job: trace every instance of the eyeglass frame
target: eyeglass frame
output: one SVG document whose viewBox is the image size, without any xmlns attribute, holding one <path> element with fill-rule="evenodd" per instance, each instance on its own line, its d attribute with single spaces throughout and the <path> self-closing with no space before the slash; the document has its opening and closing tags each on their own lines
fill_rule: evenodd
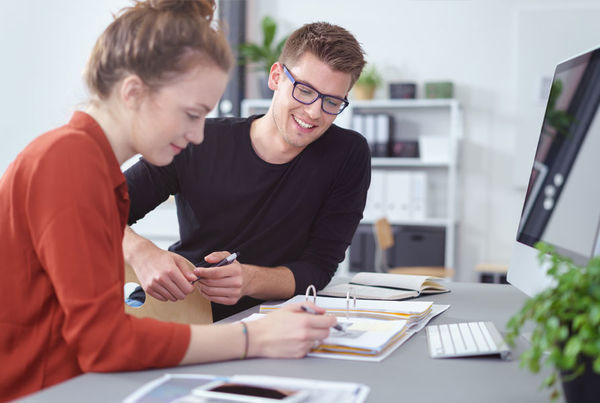
<svg viewBox="0 0 600 403">
<path fill-rule="evenodd" d="M 283 64 L 281 64 L 284 72 L 289 79 L 293 85 L 292 91 L 291 95 L 293 99 L 302 104 L 307 105 L 311 105 L 319 99 L 321 99 L 321 110 L 327 114 L 336 116 L 342 113 L 346 108 L 349 104 L 347 97 L 342 98 L 335 96 L 322 93 L 310 85 L 306 83 L 296 80 L 291 74 L 288 68 Z M 298 83 L 309 88 L 317 93 L 317 95 L 313 101 L 307 102 L 301 101 L 294 96 L 294 92 Z M 325 97 L 332 98 L 343 102 L 343 106 L 338 113 L 332 113 L 325 110 L 323 102 Z"/>
</svg>

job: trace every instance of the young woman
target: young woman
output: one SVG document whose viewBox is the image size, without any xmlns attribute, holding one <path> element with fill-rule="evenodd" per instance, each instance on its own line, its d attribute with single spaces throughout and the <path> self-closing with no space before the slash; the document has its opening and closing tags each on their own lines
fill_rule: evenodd
<svg viewBox="0 0 600 403">
<path fill-rule="evenodd" d="M 205 115 L 214 107 L 224 90 L 233 59 L 223 34 L 211 27 L 215 0 L 146 0 L 122 10 L 97 41 L 89 60 L 85 77 L 92 97 L 86 110 L 75 112 L 69 123 L 37 138 L 22 151 L 0 179 L 0 253 L 2 257 L 0 289 L 0 400 L 12 399 L 62 381 L 87 371 L 118 371 L 257 356 L 274 357 L 302 357 L 319 340 L 326 338 L 336 319 L 328 316 L 304 314 L 298 305 L 279 311 L 256 322 L 201 326 L 191 326 L 130 317 L 124 313 L 123 300 L 124 265 L 121 241 L 129 210 L 129 203 L 125 179 L 119 165 L 138 152 L 154 165 L 166 165 L 189 144 L 202 142 Z M 320 314 L 324 310 L 311 305 Z"/>
</svg>

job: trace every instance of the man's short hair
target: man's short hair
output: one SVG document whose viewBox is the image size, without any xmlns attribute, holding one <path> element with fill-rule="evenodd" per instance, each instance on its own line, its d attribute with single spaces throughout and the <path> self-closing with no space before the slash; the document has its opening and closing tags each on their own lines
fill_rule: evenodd
<svg viewBox="0 0 600 403">
<path fill-rule="evenodd" d="M 339 26 L 324 22 L 317 22 L 304 25 L 291 34 L 284 45 L 279 61 L 284 64 L 292 66 L 307 52 L 311 53 L 334 70 L 351 74 L 350 90 L 360 75 L 366 63 L 364 57 L 365 53 L 358 41 L 349 31 Z"/>
</svg>

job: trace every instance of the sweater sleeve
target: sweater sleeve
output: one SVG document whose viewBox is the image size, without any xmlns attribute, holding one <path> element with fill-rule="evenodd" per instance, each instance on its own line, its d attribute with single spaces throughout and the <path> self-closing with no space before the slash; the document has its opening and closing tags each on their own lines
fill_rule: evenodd
<svg viewBox="0 0 600 403">
<path fill-rule="evenodd" d="M 126 178 L 130 197 L 130 209 L 128 225 L 132 225 L 163 202 L 171 195 L 176 194 L 179 190 L 179 184 L 174 162 L 164 167 L 155 166 L 149 163 L 145 159 L 141 158 L 138 162 L 126 170 L 124 174 Z"/>
<path fill-rule="evenodd" d="M 59 332 L 73 350 L 83 371 L 109 371 L 128 370 L 177 365 L 184 355 L 190 340 L 190 326 L 132 317 L 124 313 L 123 288 L 123 258 L 121 244 L 123 227 L 116 203 L 115 190 L 102 159 L 97 157 L 99 150 L 90 140 L 74 139 L 67 147 L 61 144 L 41 159 L 28 187 L 31 191 L 25 203 L 30 215 L 30 225 L 33 244 L 40 261 L 53 286 L 55 294 L 64 316 Z"/>
<path fill-rule="evenodd" d="M 285 264 L 294 274 L 296 290 L 296 294 L 304 294 L 308 286 L 312 284 L 318 289 L 325 287 L 334 275 L 338 265 L 344 259 L 346 250 L 351 243 L 353 236 L 362 217 L 371 176 L 371 161 L 368 146 L 363 137 L 359 135 L 359 141 L 355 142 L 338 171 L 331 189 L 312 225 L 309 239 L 307 245 L 299 259 Z"/>
</svg>

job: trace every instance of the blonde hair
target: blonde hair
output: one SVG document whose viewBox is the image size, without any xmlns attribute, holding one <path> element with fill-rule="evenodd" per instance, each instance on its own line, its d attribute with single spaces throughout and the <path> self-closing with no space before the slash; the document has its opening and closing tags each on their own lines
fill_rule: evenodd
<svg viewBox="0 0 600 403">
<path fill-rule="evenodd" d="M 358 41 L 349 31 L 339 26 L 324 22 L 316 22 L 305 25 L 293 32 L 287 40 L 283 48 L 279 61 L 284 64 L 293 66 L 302 55 L 307 52 L 311 53 L 334 70 L 340 71 L 351 75 L 350 89 L 359 77 L 366 63 L 364 57 L 365 53 Z"/>
<path fill-rule="evenodd" d="M 221 29 L 214 27 L 213 15 L 216 7 L 214 0 L 147 0 L 135 1 L 133 6 L 124 8 L 116 15 L 114 20 L 99 37 L 91 53 L 84 74 L 86 83 L 91 93 L 102 98 L 107 98 L 115 84 L 127 74 L 137 74 L 150 89 L 159 88 L 164 82 L 176 75 L 187 72 L 190 68 L 200 63 L 212 64 L 226 72 L 230 71 L 234 60 L 231 50 Z"/>
</svg>

